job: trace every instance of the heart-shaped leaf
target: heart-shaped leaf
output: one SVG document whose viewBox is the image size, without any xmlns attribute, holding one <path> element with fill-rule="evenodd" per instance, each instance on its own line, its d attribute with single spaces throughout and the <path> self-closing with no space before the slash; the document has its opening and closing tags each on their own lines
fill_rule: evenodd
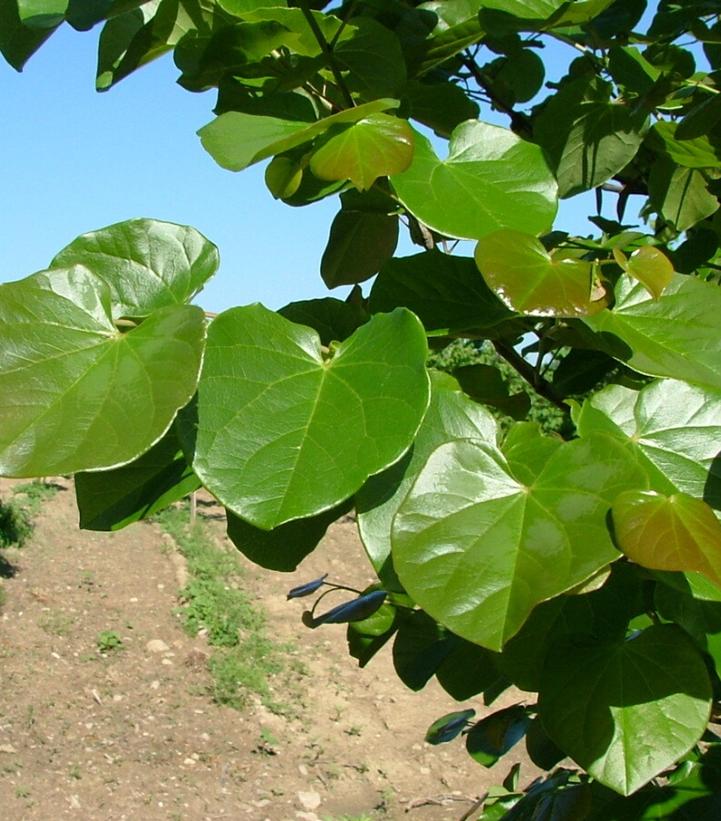
<svg viewBox="0 0 721 821">
<path fill-rule="evenodd" d="M 468 441 L 446 443 L 433 452 L 400 507 L 393 523 L 392 541 L 394 566 L 406 590 L 425 611 L 458 635 L 497 651 L 519 630 L 535 605 L 574 587 L 619 557 L 606 527 L 606 514 L 616 496 L 624 490 L 647 487 L 647 480 L 632 454 L 612 437 L 601 435 L 541 449 L 530 467 L 526 461 L 530 431 L 526 430 L 517 448 L 510 448 L 507 456 L 490 446 Z"/>
<path fill-rule="evenodd" d="M 713 507 L 721 510 L 721 467 L 717 455 L 721 449 L 721 392 L 707 390 L 674 380 L 657 380 L 639 392 L 617 385 L 611 385 L 589 398 L 574 417 L 579 434 L 584 437 L 595 432 L 606 432 L 622 438 L 626 447 L 636 449 L 642 456 L 654 490 L 664 493 L 680 491 L 705 500 Z"/>
<path fill-rule="evenodd" d="M 204 311 L 194 306 L 177 305 L 159 309 L 138 326 L 122 334 L 114 325 L 110 310 L 111 294 L 106 284 L 86 269 L 79 266 L 67 269 L 53 269 L 0 287 L 0 474 L 12 476 L 40 476 L 119 466 L 137 458 L 163 436 L 179 409 L 188 403 L 197 385 L 205 335 Z"/>
<path fill-rule="evenodd" d="M 458 126 L 451 135 L 448 158 L 442 161 L 437 157 L 429 140 L 416 132 L 413 161 L 407 170 L 392 177 L 392 184 L 401 201 L 416 218 L 435 231 L 452 237 L 477 239 L 502 228 L 510 228 L 534 235 L 550 230 L 557 208 L 557 185 L 539 147 L 523 140 L 509 130 L 477 121 L 467 121 Z"/>
<path fill-rule="evenodd" d="M 376 274 L 383 263 L 392 257 L 398 241 L 398 219 L 397 215 L 365 211 L 347 210 L 343 209 L 337 214 L 332 223 L 328 242 L 321 261 L 321 275 L 326 285 L 331 288 L 344 284 L 353 284 L 361 282 Z"/>
<path fill-rule="evenodd" d="M 682 380 L 713 389 L 721 389 L 721 337 L 718 333 L 718 319 L 721 314 L 721 288 L 697 278 L 676 274 L 659 299 L 651 297 L 645 286 L 624 275 L 620 278 L 615 291 L 616 300 L 613 310 L 604 310 L 595 315 L 582 318 L 596 332 L 616 335 L 629 349 L 621 356 L 615 348 L 607 351 L 612 355 L 622 359 L 640 373 Z"/>
<path fill-rule="evenodd" d="M 217 270 L 219 259 L 217 248 L 194 228 L 148 219 L 133 219 L 82 235 L 59 252 L 50 265 L 55 269 L 80 264 L 85 266 L 109 285 L 113 302 L 113 316 L 144 317 L 161 306 L 187 303 L 201 290 L 205 283 Z"/>
<path fill-rule="evenodd" d="M 618 247 L 613 249 L 614 258 L 625 271 L 644 285 L 653 298 L 658 299 L 672 280 L 674 275 L 673 265 L 667 256 L 660 250 L 653 246 L 643 246 L 631 254 L 628 259 Z"/>
<path fill-rule="evenodd" d="M 210 325 L 207 350 L 198 392 L 198 423 L 194 468 L 206 487 L 239 516 L 264 530 L 327 510 L 352 495 L 369 476 L 396 462 L 411 445 L 430 400 L 428 378 L 424 367 L 427 348 L 423 329 L 414 315 L 404 309 L 375 317 L 337 347 L 333 356 L 323 353 L 316 331 L 293 323 L 259 305 L 226 310 Z M 395 358 L 398 350 L 405 351 L 402 363 Z"/>
<path fill-rule="evenodd" d="M 363 191 L 369 189 L 379 177 L 397 174 L 408 168 L 413 157 L 413 131 L 405 120 L 378 112 L 360 120 L 329 139 L 311 155 L 310 169 L 318 178 L 326 180 L 341 180 L 350 179 L 357 189 Z"/>
<path fill-rule="evenodd" d="M 614 501 L 612 512 L 616 542 L 626 555 L 640 565 L 657 570 L 700 572 L 721 588 L 721 524 L 711 509 L 705 502 L 683 493 L 666 496 L 653 492 L 626 491 Z"/>
<path fill-rule="evenodd" d="M 705 731 L 711 707 L 711 688 L 704 661 L 687 635 L 673 625 L 652 626 L 634 638 L 610 643 L 586 643 L 564 648 L 550 658 L 545 666 L 538 709 L 547 733 L 556 744 L 601 783 L 625 795 L 633 793 L 689 751 Z"/>
<path fill-rule="evenodd" d="M 408 307 L 418 315 L 428 332 L 439 334 L 472 329 L 482 329 L 487 332 L 514 316 L 489 289 L 470 258 L 446 254 L 434 249 L 423 253 L 388 260 L 381 270 L 373 285 L 370 296 L 370 309 L 372 313 L 392 310 L 400 306 Z"/>
<path fill-rule="evenodd" d="M 265 158 L 288 151 L 309 141 L 334 126 L 354 123 L 373 114 L 398 107 L 399 102 L 388 97 L 360 105 L 311 123 L 234 111 L 227 111 L 199 130 L 198 134 L 205 149 L 219 165 L 233 171 L 239 171 Z"/>
<path fill-rule="evenodd" d="M 468 733 L 466 739 L 466 748 L 470 756 L 480 764 L 486 767 L 492 766 L 523 738 L 529 725 L 530 721 L 526 708 L 520 705 L 515 705 L 498 711 L 477 722 Z"/>
<path fill-rule="evenodd" d="M 113 531 L 150 516 L 200 488 L 200 483 L 183 455 L 174 425 L 163 438 L 138 459 L 122 467 L 109 471 L 80 472 L 75 477 L 75 488 L 80 520 L 80 527 L 88 530 Z"/>
<path fill-rule="evenodd" d="M 496 422 L 486 409 L 464 396 L 456 381 L 446 374 L 431 371 L 431 403 L 408 456 L 386 471 L 370 478 L 356 494 L 356 506 L 359 530 L 364 546 L 379 577 L 386 585 L 392 588 L 398 585 L 391 561 L 391 525 L 398 508 L 429 455 L 441 444 L 452 439 L 476 439 L 494 444 L 496 436 Z"/>
<path fill-rule="evenodd" d="M 488 235 L 478 242 L 475 253 L 476 262 L 488 285 L 507 306 L 517 312 L 536 315 L 573 317 L 584 316 L 602 309 L 605 305 L 603 299 L 592 302 L 593 264 L 585 260 L 549 254 L 539 240 L 532 236 L 514 230 L 504 229 Z"/>
</svg>

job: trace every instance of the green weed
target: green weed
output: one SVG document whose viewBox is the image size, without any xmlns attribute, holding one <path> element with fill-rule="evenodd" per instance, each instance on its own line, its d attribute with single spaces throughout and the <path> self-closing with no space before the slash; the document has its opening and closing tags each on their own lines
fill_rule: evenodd
<svg viewBox="0 0 721 821">
<path fill-rule="evenodd" d="M 235 557 L 219 548 L 208 535 L 202 522 L 189 525 L 187 511 L 179 506 L 162 511 L 155 519 L 173 539 L 186 560 L 190 580 L 180 594 L 184 602 L 178 613 L 188 634 L 195 635 L 201 630 L 207 631 L 208 643 L 217 649 L 210 658 L 208 666 L 212 678 L 211 695 L 215 702 L 239 709 L 245 708 L 251 694 L 257 695 L 268 708 L 282 711 L 282 706 L 273 702 L 269 681 L 284 670 L 283 651 L 289 649 L 271 641 L 266 632 L 266 616 L 238 585 L 243 573 Z"/>
<path fill-rule="evenodd" d="M 96 645 L 99 652 L 106 653 L 117 651 L 123 649 L 123 642 L 119 635 L 114 631 L 110 631 L 106 630 L 99 633 L 96 641 Z"/>
<path fill-rule="evenodd" d="M 28 514 L 33 519 L 39 512 L 43 504 L 51 499 L 57 494 L 60 489 L 58 485 L 39 480 L 36 480 L 13 487 L 13 494 L 19 498 L 17 500 L 20 505 Z"/>
<path fill-rule="evenodd" d="M 0 549 L 13 546 L 22 547 L 32 533 L 33 528 L 30 516 L 26 510 L 15 502 L 6 502 L 0 501 Z"/>
<path fill-rule="evenodd" d="M 75 624 L 74 618 L 61 611 L 49 611 L 40 618 L 38 623 L 41 628 L 50 635 L 58 637 L 65 637 L 69 636 L 73 629 Z"/>
</svg>

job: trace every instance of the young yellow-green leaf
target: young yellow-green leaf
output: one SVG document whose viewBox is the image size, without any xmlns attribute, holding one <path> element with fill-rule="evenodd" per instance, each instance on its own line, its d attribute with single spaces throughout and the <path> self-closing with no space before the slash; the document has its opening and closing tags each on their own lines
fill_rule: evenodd
<svg viewBox="0 0 721 821">
<path fill-rule="evenodd" d="M 75 476 L 75 488 L 81 528 L 90 530 L 113 531 L 150 516 L 186 496 L 200 487 L 200 483 L 185 459 L 173 426 L 163 438 L 138 459 L 122 467 L 107 471 L 81 472 Z"/>
<path fill-rule="evenodd" d="M 689 637 L 674 625 L 657 625 L 630 639 L 604 643 L 579 643 L 561 648 L 545 663 L 539 702 L 539 710 L 544 728 L 553 741 L 599 782 L 624 795 L 635 792 L 689 751 L 705 731 L 711 709 L 711 686 L 703 659 Z"/>
<path fill-rule="evenodd" d="M 613 503 L 612 512 L 616 542 L 627 556 L 640 565 L 657 570 L 700 572 L 721 588 L 721 524 L 707 503 L 683 493 L 666 496 L 653 492 L 628 491 L 620 495 Z"/>
<path fill-rule="evenodd" d="M 494 444 L 496 439 L 496 424 L 490 413 L 482 406 L 466 397 L 455 380 L 446 374 L 431 370 L 431 403 L 414 442 L 413 449 L 409 456 L 382 473 L 370 478 L 355 495 L 359 531 L 366 551 L 381 580 L 386 586 L 396 586 L 398 582 L 393 571 L 391 556 L 391 527 L 393 519 L 403 499 L 429 456 L 440 444 L 455 439 L 474 439 Z"/>
<path fill-rule="evenodd" d="M 275 156 L 266 168 L 264 177 L 267 188 L 275 199 L 279 199 L 292 197 L 297 191 L 300 186 L 303 176 L 303 168 L 301 164 L 285 156 Z"/>
<path fill-rule="evenodd" d="M 78 266 L 67 269 L 52 269 L 0 287 L 0 474 L 11 476 L 41 476 L 120 466 L 137 458 L 163 436 L 179 409 L 189 402 L 197 385 L 205 336 L 204 312 L 195 306 L 175 305 L 158 309 L 137 327 L 122 333 L 114 326 L 110 308 L 111 294 L 106 284 L 86 269 Z"/>
<path fill-rule="evenodd" d="M 392 185 L 405 207 L 425 225 L 445 235 L 460 238 L 477 239 L 502 228 L 509 228 L 535 235 L 550 230 L 557 208 L 557 184 L 538 146 L 523 140 L 507 129 L 472 120 L 460 124 L 451 135 L 448 159 L 439 160 L 429 140 L 416 132 L 413 161 L 407 170 L 392 177 Z"/>
<path fill-rule="evenodd" d="M 610 385 L 588 398 L 574 418 L 579 435 L 583 437 L 598 432 L 605 432 L 621 438 L 627 447 L 638 450 L 651 479 L 651 488 L 663 493 L 683 492 L 705 500 L 715 508 L 721 509 L 721 467 L 717 455 L 721 449 L 721 391 L 712 391 L 675 380 L 656 380 L 639 392 L 619 385 Z"/>
<path fill-rule="evenodd" d="M 507 456 L 491 446 L 469 441 L 447 442 L 432 453 L 401 505 L 393 523 L 392 552 L 396 571 L 406 590 L 427 613 L 461 637 L 497 651 L 519 630 L 535 605 L 576 586 L 619 557 L 607 530 L 606 515 L 614 498 L 624 490 L 647 487 L 647 479 L 634 454 L 610 436 L 602 435 L 545 448 L 542 436 L 535 434 L 542 451 L 529 470 L 515 444 Z M 528 430 L 524 430 L 522 451 L 528 454 Z"/>
<path fill-rule="evenodd" d="M 644 285 L 653 298 L 658 299 L 672 280 L 675 272 L 672 264 L 668 257 L 660 250 L 653 246 L 643 246 L 631 254 L 630 259 L 618 248 L 613 249 L 614 257 L 621 268 Z"/>
<path fill-rule="evenodd" d="M 314 152 L 310 160 L 311 171 L 321 180 L 339 180 L 350 179 L 357 189 L 363 191 L 369 189 L 378 177 L 401 173 L 410 165 L 413 155 L 413 131 L 405 120 L 382 113 L 377 113 L 364 118 L 332 137 Z"/>
<path fill-rule="evenodd" d="M 163 306 L 187 303 L 197 294 L 219 266 L 218 248 L 194 228 L 150 219 L 133 219 L 106 227 L 80 236 L 58 253 L 51 263 L 52 268 L 66 268 L 76 264 L 84 265 L 108 285 L 111 293 L 114 317 L 142 317 Z"/>
<path fill-rule="evenodd" d="M 715 285 L 694 277 L 676 274 L 659 299 L 653 299 L 643 285 L 622 275 L 615 288 L 616 301 L 613 308 L 582 319 L 595 331 L 615 335 L 625 344 L 626 351 L 608 350 L 610 354 L 628 363 L 633 369 L 645 374 L 682 380 L 716 390 L 721 389 L 721 337 L 718 332 L 718 322 L 721 315 L 721 290 Z"/>
<path fill-rule="evenodd" d="M 488 285 L 510 309 L 522 313 L 546 316 L 573 317 L 584 316 L 602 309 L 605 305 L 603 301 L 592 301 L 593 265 L 589 261 L 572 258 L 555 257 L 548 253 L 540 241 L 533 236 L 510 229 L 502 229 L 484 237 L 478 242 L 475 253 L 475 260 Z"/>
<path fill-rule="evenodd" d="M 226 310 L 211 323 L 203 371 L 198 389 L 198 423 L 194 468 L 206 487 L 237 515 L 260 528 L 271 529 L 285 522 L 323 512 L 351 496 L 369 476 L 395 463 L 411 445 L 429 403 L 429 387 L 425 364 L 427 349 L 424 331 L 416 317 L 404 309 L 375 317 L 337 347 L 332 357 L 324 355 L 316 332 L 257 305 Z"/>
<path fill-rule="evenodd" d="M 379 99 L 338 113 L 311 123 L 234 111 L 225 112 L 198 131 L 203 146 L 219 165 L 233 171 L 239 171 L 261 160 L 287 151 L 310 141 L 333 126 L 351 124 L 377 113 L 398 107 L 399 101 L 392 99 Z"/>
</svg>

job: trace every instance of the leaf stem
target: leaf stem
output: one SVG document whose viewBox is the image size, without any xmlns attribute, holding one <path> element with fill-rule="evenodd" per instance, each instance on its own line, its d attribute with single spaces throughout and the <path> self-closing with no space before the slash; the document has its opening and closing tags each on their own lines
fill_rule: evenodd
<svg viewBox="0 0 721 821">
<path fill-rule="evenodd" d="M 538 394 L 566 413 L 569 411 L 569 407 L 556 393 L 550 383 L 540 376 L 538 372 L 511 346 L 501 341 L 494 341 L 493 345 L 497 353 L 516 370 L 521 377 L 525 379 Z"/>
<path fill-rule="evenodd" d="M 346 102 L 350 108 L 355 107 L 355 103 L 336 63 L 332 49 L 325 37 L 311 11 L 306 0 L 300 4 L 301 10 L 312 32 L 322 51 L 327 58 L 329 67 L 342 94 Z"/>
</svg>

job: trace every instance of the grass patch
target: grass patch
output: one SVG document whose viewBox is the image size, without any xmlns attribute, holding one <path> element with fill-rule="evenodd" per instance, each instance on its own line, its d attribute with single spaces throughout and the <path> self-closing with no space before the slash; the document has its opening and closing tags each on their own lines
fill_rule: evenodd
<svg viewBox="0 0 721 821">
<path fill-rule="evenodd" d="M 58 485 L 39 480 L 36 480 L 13 487 L 13 494 L 17 497 L 17 502 L 26 513 L 31 520 L 38 515 L 43 504 L 51 499 L 57 494 L 60 489 Z"/>
<path fill-rule="evenodd" d="M 184 627 L 189 634 L 196 635 L 201 630 L 207 631 L 208 643 L 216 649 L 207 664 L 212 678 L 211 695 L 214 701 L 240 710 L 244 708 L 252 694 L 259 696 L 262 703 L 270 709 L 283 713 L 283 705 L 274 702 L 269 681 L 286 669 L 283 655 L 289 647 L 275 643 L 267 634 L 265 613 L 253 603 L 239 585 L 243 572 L 235 556 L 221 549 L 208 534 L 201 520 L 190 526 L 187 508 L 173 507 L 158 514 L 154 519 L 173 539 L 186 560 L 190 580 L 180 594 L 184 603 L 178 611 Z"/>
<path fill-rule="evenodd" d="M 15 547 L 22 547 L 32 533 L 33 527 L 29 513 L 15 501 L 7 502 L 0 501 L 0 548 Z"/>
</svg>

